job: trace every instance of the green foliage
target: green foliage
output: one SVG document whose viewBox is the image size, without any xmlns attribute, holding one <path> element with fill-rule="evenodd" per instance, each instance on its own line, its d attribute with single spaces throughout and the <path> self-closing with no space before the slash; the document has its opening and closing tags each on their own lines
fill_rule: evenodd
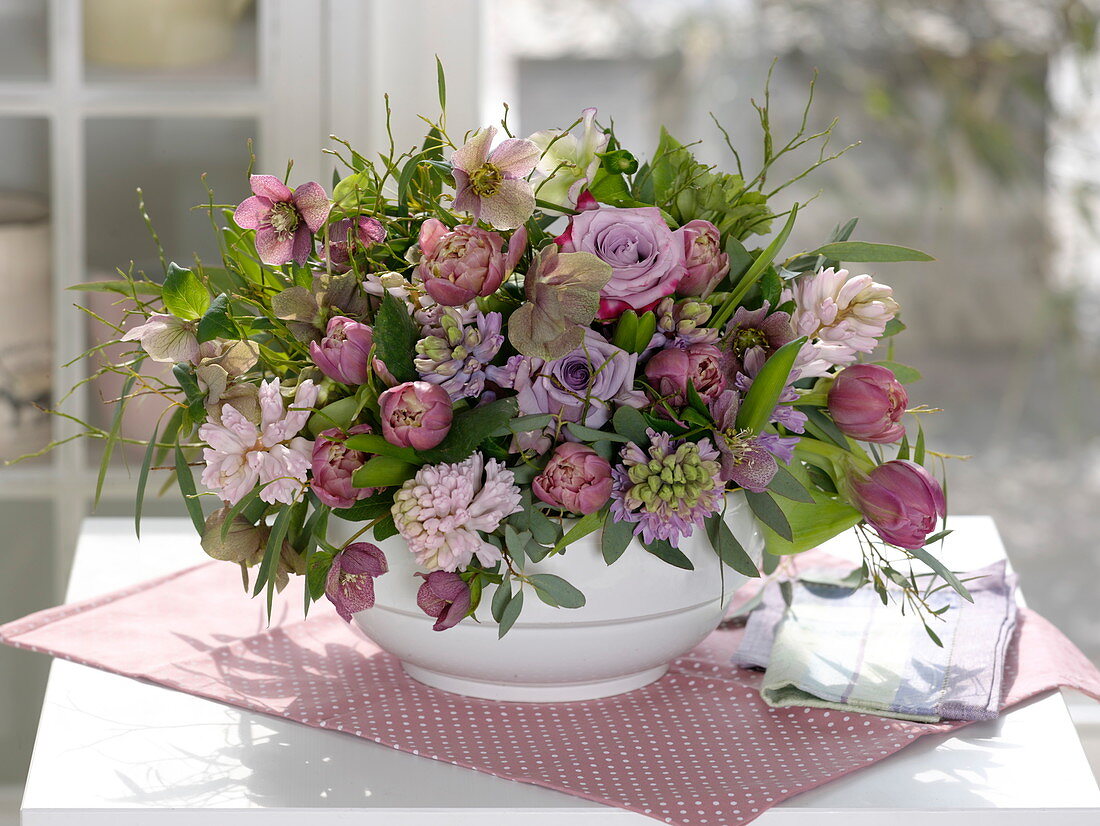
<svg viewBox="0 0 1100 826">
<path fill-rule="evenodd" d="M 211 303 L 209 292 L 193 272 L 172 263 L 169 267 L 163 286 L 162 298 L 169 313 L 184 321 L 192 321 L 200 319 L 205 314 Z"/>
<path fill-rule="evenodd" d="M 786 386 L 795 360 L 806 338 L 800 337 L 777 350 L 764 364 L 742 402 L 737 414 L 736 423 L 738 428 L 757 435 L 767 425 L 769 418 Z"/>
<path fill-rule="evenodd" d="M 418 375 L 413 362 L 416 342 L 419 338 L 419 330 L 403 304 L 388 292 L 383 295 L 380 307 L 375 318 L 374 331 L 375 348 L 380 359 L 398 382 L 412 381 L 417 379 Z"/>
</svg>

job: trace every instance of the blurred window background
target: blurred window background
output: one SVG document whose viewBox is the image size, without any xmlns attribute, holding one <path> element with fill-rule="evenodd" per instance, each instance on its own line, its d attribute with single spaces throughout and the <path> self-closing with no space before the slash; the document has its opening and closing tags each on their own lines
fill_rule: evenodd
<svg viewBox="0 0 1100 826">
<path fill-rule="evenodd" d="M 773 126 L 781 138 L 796 131 L 815 71 L 817 78 L 809 126 L 819 130 L 838 118 L 827 155 L 862 143 L 784 191 L 788 201 L 807 202 L 789 246 L 816 246 L 849 217 L 860 217 L 856 237 L 916 246 L 936 256 L 935 264 L 878 265 L 877 275 L 895 288 L 909 332 L 898 340 L 896 360 L 919 366 L 924 375 L 911 395 L 945 412 L 925 418 L 929 441 L 945 452 L 973 457 L 949 464 L 951 511 L 994 514 L 1033 606 L 1052 619 L 1095 660 L 1100 660 L 1099 551 L 1100 427 L 1100 67 L 1095 0 L 453 0 L 313 0 L 0 0 L 0 458 L 7 460 L 73 434 L 72 422 L 39 414 L 82 377 L 82 366 L 62 366 L 104 333 L 70 305 L 81 302 L 106 319 L 119 317 L 109 298 L 64 289 L 78 282 L 113 278 L 116 268 L 160 269 L 136 189 L 170 259 L 212 258 L 217 247 L 201 205 L 210 186 L 221 204 L 245 197 L 250 138 L 259 170 L 281 175 L 293 157 L 293 181 L 331 180 L 332 160 L 320 152 L 331 132 L 349 139 L 366 154 L 386 140 L 382 94 L 390 93 L 397 144 L 410 146 L 421 130 L 416 114 L 436 110 L 435 53 L 448 69 L 449 124 L 455 132 L 500 120 L 506 99 L 516 134 L 572 123 L 584 106 L 596 106 L 630 149 L 652 151 L 661 123 L 684 143 L 704 139 L 700 157 L 730 170 L 735 164 L 710 116 L 726 127 L 748 170 L 759 162 L 759 126 L 749 98 L 761 96 L 772 59 Z M 52 453 L 0 470 L 0 623 L 60 599 L 80 520 L 90 512 L 101 455 L 96 443 L 67 442 Z M 0 787 L 17 788 L 29 756 L 47 661 L 34 655 L 0 649 Z M 134 453 L 117 449 L 97 513 L 131 514 Z M 118 385 L 102 382 L 75 392 L 62 408 L 109 430 Z M 146 437 L 160 410 L 134 405 L 123 423 L 124 436 Z M 145 506 L 150 515 L 182 512 L 169 497 Z"/>
</svg>

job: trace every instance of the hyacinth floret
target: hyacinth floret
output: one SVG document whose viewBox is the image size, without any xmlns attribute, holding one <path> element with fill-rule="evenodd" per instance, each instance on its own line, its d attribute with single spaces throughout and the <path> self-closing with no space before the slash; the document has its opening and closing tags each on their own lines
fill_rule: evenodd
<svg viewBox="0 0 1100 826">
<path fill-rule="evenodd" d="M 448 308 L 439 317 L 439 332 L 421 339 L 416 346 L 415 367 L 423 380 L 443 387 L 453 401 L 463 398 L 478 397 L 485 389 L 486 369 L 499 351 L 504 341 L 501 313 L 477 313 L 472 323 L 464 323 L 462 314 Z"/>
<path fill-rule="evenodd" d="M 668 433 L 657 433 L 649 428 L 650 446 L 646 452 L 633 442 L 625 446 L 620 455 L 622 462 L 613 471 L 612 512 L 616 520 L 635 523 L 634 534 L 647 543 L 657 540 L 666 540 L 674 544 L 682 538 L 690 537 L 696 527 L 702 526 L 703 520 L 721 508 L 724 494 L 724 485 L 719 478 L 720 469 L 718 452 L 708 438 L 695 442 L 673 439 Z"/>
<path fill-rule="evenodd" d="M 713 344 L 718 341 L 719 331 L 705 326 L 714 308 L 709 304 L 694 298 L 677 300 L 672 297 L 665 297 L 653 308 L 656 319 L 656 331 L 650 343 L 649 348 L 674 346 L 682 348 L 686 348 L 694 344 Z"/>
</svg>

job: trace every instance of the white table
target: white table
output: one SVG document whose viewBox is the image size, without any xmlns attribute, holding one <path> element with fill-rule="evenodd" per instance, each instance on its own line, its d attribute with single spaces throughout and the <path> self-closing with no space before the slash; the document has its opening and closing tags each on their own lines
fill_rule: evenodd
<svg viewBox="0 0 1100 826">
<path fill-rule="evenodd" d="M 237 824 L 407 826 L 492 826 L 496 824 L 652 826 L 657 820 L 407 754 L 351 737 L 253 713 L 58 660 L 53 663 L 22 808 L 23 826 L 233 826 Z M 1061 695 L 1054 693 L 1024 704 L 994 722 L 973 725 L 952 736 L 927 737 L 872 767 L 785 802 L 758 818 L 760 826 L 861 825 L 1070 826 L 1100 823 L 1100 795 Z M 188 521 L 146 519 L 140 544 L 134 537 L 130 519 L 90 519 L 83 527 L 67 599 L 83 599 L 205 560 Z M 991 518 L 957 517 L 946 550 L 952 566 L 962 569 L 986 564 L 1005 554 Z M 843 536 L 830 550 L 844 550 Z"/>
</svg>

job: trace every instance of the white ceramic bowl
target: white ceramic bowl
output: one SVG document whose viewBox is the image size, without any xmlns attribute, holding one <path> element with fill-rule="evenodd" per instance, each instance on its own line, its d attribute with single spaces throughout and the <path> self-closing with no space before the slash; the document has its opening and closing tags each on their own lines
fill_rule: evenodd
<svg viewBox="0 0 1100 826">
<path fill-rule="evenodd" d="M 399 535 L 378 543 L 386 554 L 390 571 L 375 581 L 376 606 L 353 617 L 362 631 L 384 650 L 397 656 L 410 676 L 430 686 L 474 697 L 525 702 L 556 702 L 598 698 L 633 690 L 662 677 L 670 661 L 689 651 L 719 625 L 733 592 L 746 581 L 745 577 L 721 565 L 702 529 L 678 546 L 696 566 L 694 571 L 680 570 L 650 555 L 635 540 L 611 567 L 601 558 L 599 530 L 570 545 L 564 553 L 527 566 L 525 572 L 557 573 L 584 592 L 587 604 L 581 609 L 553 609 L 526 591 L 522 614 L 509 633 L 499 640 L 497 624 L 488 616 L 494 588 L 485 589 L 478 612 L 481 622 L 468 618 L 444 632 L 432 631 L 433 620 L 416 607 L 416 594 L 423 580 L 413 575 L 418 568 Z M 748 553 L 759 560 L 764 540 L 742 494 L 730 494 L 725 519 Z M 333 533 L 350 525 L 333 523 Z"/>
</svg>

